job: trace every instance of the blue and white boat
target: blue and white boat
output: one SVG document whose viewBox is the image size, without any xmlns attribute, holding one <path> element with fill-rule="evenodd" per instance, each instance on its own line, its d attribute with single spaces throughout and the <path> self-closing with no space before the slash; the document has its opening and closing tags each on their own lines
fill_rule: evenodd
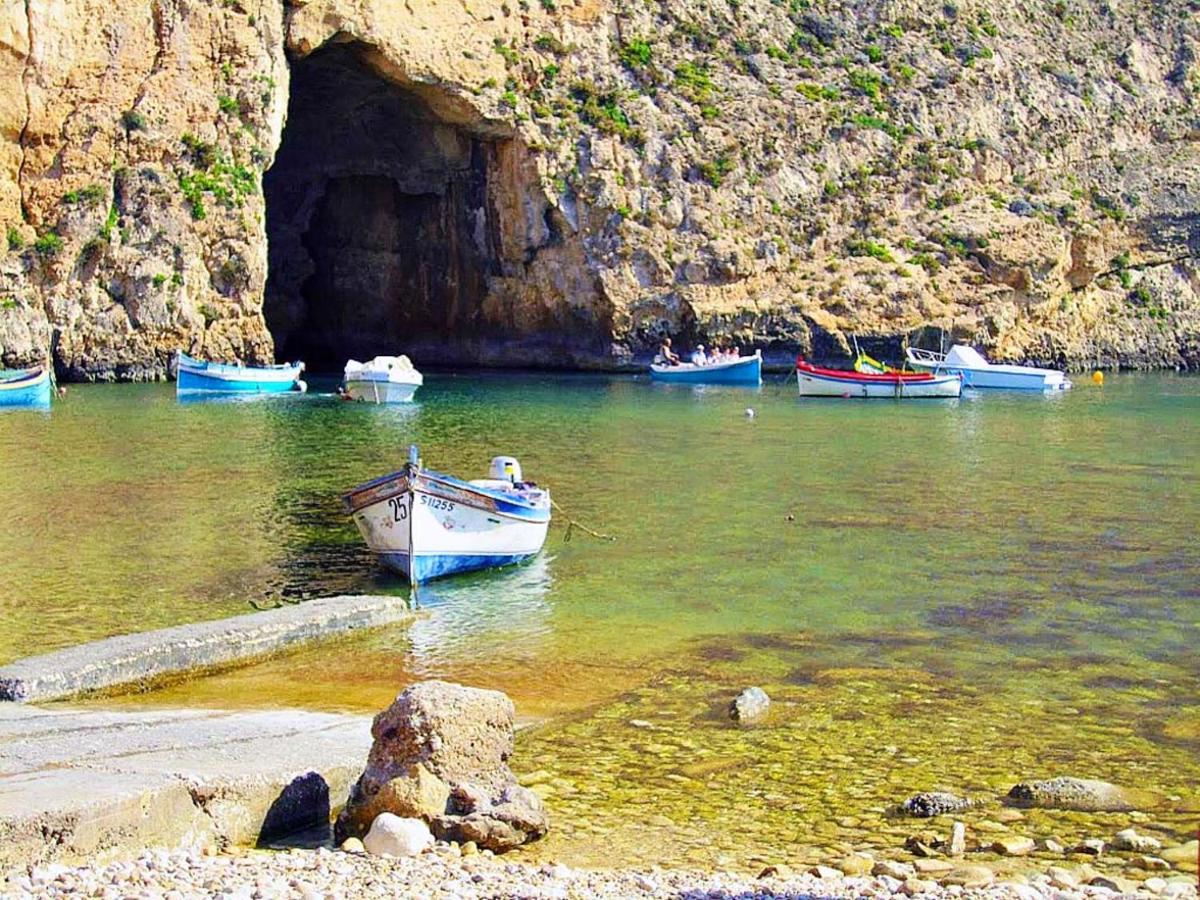
<svg viewBox="0 0 1200 900">
<path fill-rule="evenodd" d="M 761 370 L 762 362 L 761 351 L 756 351 L 753 355 L 720 362 L 701 365 L 686 363 L 675 365 L 664 364 L 657 362 L 650 366 L 652 380 L 667 383 L 694 384 L 741 385 L 757 386 L 762 384 Z"/>
<path fill-rule="evenodd" d="M 384 566 L 402 575 L 413 584 L 451 574 L 512 564 L 532 557 L 543 548 L 551 517 L 550 491 L 523 480 L 519 462 L 510 456 L 492 458 L 488 479 L 467 481 L 422 468 L 415 446 L 410 448 L 409 462 L 400 470 L 360 485 L 342 496 L 343 509 L 351 516 L 369 548 Z"/>
<path fill-rule="evenodd" d="M 44 366 L 30 369 L 12 370 L 0 370 L 0 406 L 11 407 L 49 408 L 51 403 L 52 387 L 49 369 Z"/>
<path fill-rule="evenodd" d="M 281 393 L 296 390 L 304 393 L 306 385 L 299 377 L 304 368 L 303 362 L 263 367 L 251 367 L 238 364 L 213 363 L 195 359 L 180 351 L 178 355 L 177 393 L 195 392 L 246 393 Z"/>
<path fill-rule="evenodd" d="M 965 387 L 980 389 L 1006 389 L 1048 391 L 1066 390 L 1073 386 L 1063 371 L 1026 366 L 990 363 L 977 351 L 966 344 L 954 345 L 947 354 L 911 347 L 906 350 L 907 361 L 916 370 L 939 374 L 960 374 Z"/>
</svg>

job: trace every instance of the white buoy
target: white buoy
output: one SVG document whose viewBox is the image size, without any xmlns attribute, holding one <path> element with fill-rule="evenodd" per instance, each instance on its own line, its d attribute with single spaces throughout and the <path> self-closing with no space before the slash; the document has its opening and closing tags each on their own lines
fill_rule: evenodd
<svg viewBox="0 0 1200 900">
<path fill-rule="evenodd" d="M 745 416 L 748 418 L 753 419 L 756 414 L 754 408 L 745 408 Z"/>
</svg>

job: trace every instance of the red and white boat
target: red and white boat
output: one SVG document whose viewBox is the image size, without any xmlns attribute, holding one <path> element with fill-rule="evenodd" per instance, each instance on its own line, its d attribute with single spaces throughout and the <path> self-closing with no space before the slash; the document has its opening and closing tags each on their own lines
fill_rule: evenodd
<svg viewBox="0 0 1200 900">
<path fill-rule="evenodd" d="M 962 377 L 957 374 L 950 375 L 925 372 L 885 372 L 880 374 L 828 369 L 812 365 L 798 357 L 796 365 L 800 396 L 814 396 L 856 398 L 958 398 L 962 389 Z"/>
</svg>

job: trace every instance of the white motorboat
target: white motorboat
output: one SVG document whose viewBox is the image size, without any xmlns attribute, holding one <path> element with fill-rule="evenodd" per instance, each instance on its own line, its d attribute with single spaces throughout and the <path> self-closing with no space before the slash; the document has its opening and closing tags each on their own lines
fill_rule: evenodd
<svg viewBox="0 0 1200 900">
<path fill-rule="evenodd" d="M 488 478 L 468 481 L 422 468 L 415 446 L 410 448 L 408 462 L 401 470 L 356 487 L 343 496 L 343 508 L 352 517 L 367 544 L 384 566 L 401 574 L 414 584 L 445 575 L 517 563 L 540 552 L 545 541 L 551 517 L 550 491 L 523 480 L 518 460 L 504 455 L 492 459 Z"/>
<path fill-rule="evenodd" d="M 989 363 L 978 351 L 967 345 L 957 344 L 946 354 L 911 347 L 906 350 L 907 361 L 914 369 L 939 374 L 961 374 L 965 387 L 984 389 L 1008 389 L 1052 391 L 1069 389 L 1072 385 L 1063 372 L 1058 370 L 1016 365 Z"/>
<path fill-rule="evenodd" d="M 379 403 L 394 403 L 411 401 L 415 392 L 423 383 L 423 376 L 413 365 L 407 356 L 378 356 L 364 364 L 352 359 L 347 362 L 344 371 L 344 391 L 351 399 Z"/>
</svg>

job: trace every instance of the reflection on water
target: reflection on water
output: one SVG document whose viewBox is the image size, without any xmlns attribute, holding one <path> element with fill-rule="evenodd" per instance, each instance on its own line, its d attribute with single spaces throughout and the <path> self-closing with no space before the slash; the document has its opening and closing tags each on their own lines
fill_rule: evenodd
<svg viewBox="0 0 1200 900">
<path fill-rule="evenodd" d="M 177 404 L 170 385 L 74 387 L 48 416 L 0 416 L 0 656 L 6 659 L 109 634 L 247 611 L 247 600 L 364 592 L 407 593 L 407 586 L 378 567 L 338 505 L 342 490 L 398 467 L 414 442 L 430 466 L 468 478 L 482 476 L 492 455 L 510 453 L 576 519 L 619 538 L 613 544 L 565 534 L 558 515 L 543 556 L 526 566 L 431 583 L 421 593 L 422 621 L 329 643 L 122 702 L 311 707 L 376 711 L 416 677 L 442 677 L 509 692 L 523 717 L 556 717 L 524 737 L 518 756 L 570 783 L 550 800 L 569 816 L 652 804 L 659 782 L 635 780 L 636 754 L 655 744 L 654 778 L 678 775 L 695 784 L 669 794 L 670 816 L 721 818 L 698 798 L 718 778 L 678 772 L 677 751 L 700 758 L 763 754 L 746 775 L 760 797 L 782 795 L 820 783 L 822 743 L 912 747 L 912 763 L 889 767 L 844 763 L 828 807 L 860 803 L 863 822 L 889 791 L 963 785 L 975 771 L 997 782 L 1016 775 L 1135 772 L 1132 777 L 1192 802 L 1199 782 L 1200 572 L 1200 380 L 1169 376 L 1115 377 L 1059 395 L 968 393 L 956 404 L 799 400 L 792 385 L 660 389 L 641 379 L 540 375 L 430 376 L 416 405 L 382 407 L 311 395 L 248 403 Z M 727 734 L 719 713 L 730 693 L 754 682 L 796 706 L 766 743 Z M 662 740 L 630 740 L 629 718 L 661 726 Z M 830 723 L 806 737 L 806 709 Z M 791 773 L 793 789 L 770 784 L 776 772 Z M 584 789 L 588 766 L 607 788 Z"/>
<path fill-rule="evenodd" d="M 505 655 L 532 660 L 551 629 L 551 609 L 547 598 L 552 586 L 551 553 L 543 553 L 526 563 L 504 569 L 475 573 L 430 582 L 419 587 L 417 607 L 424 615 L 407 629 L 414 671 L 435 674 L 445 669 L 446 661 L 461 657 L 489 657 Z"/>
</svg>

